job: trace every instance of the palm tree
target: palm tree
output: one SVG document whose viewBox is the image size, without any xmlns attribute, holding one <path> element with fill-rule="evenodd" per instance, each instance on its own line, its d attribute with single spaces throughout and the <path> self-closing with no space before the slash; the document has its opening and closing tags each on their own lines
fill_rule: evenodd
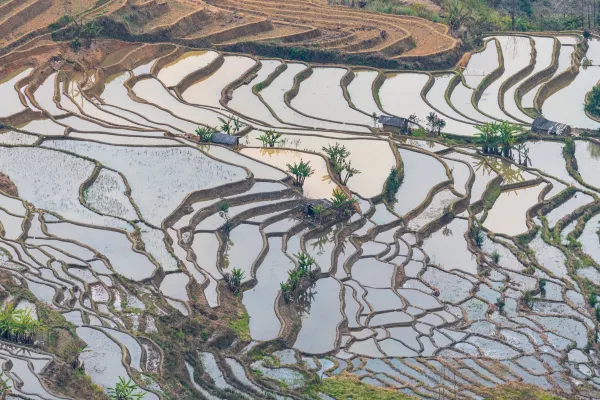
<svg viewBox="0 0 600 400">
<path fill-rule="evenodd" d="M 511 123 L 507 121 L 504 121 L 499 124 L 498 129 L 499 134 L 502 145 L 502 155 L 505 157 L 512 158 L 512 148 L 516 140 L 515 135 L 523 130 L 519 126 Z"/>
<path fill-rule="evenodd" d="M 438 118 L 437 118 L 435 122 L 435 128 L 436 126 L 438 136 L 441 135 L 441 131 L 443 130 L 446 125 L 446 121 L 444 119 Z"/>
<path fill-rule="evenodd" d="M 481 144 L 483 154 L 498 154 L 498 144 L 499 138 L 498 134 L 499 126 L 496 122 L 487 124 L 475 127 L 479 131 L 476 135 L 478 143 Z"/>
<path fill-rule="evenodd" d="M 288 172 L 295 176 L 295 180 L 294 184 L 299 187 L 302 188 L 306 178 L 313 175 L 314 171 L 310 165 L 310 162 L 305 162 L 301 159 L 300 163 L 295 163 L 292 165 L 287 163 Z"/>
<path fill-rule="evenodd" d="M 434 134 L 436 129 L 436 121 L 438 118 L 435 112 L 431 112 L 426 116 L 427 125 L 429 128 L 429 132 L 432 134 Z"/>
</svg>

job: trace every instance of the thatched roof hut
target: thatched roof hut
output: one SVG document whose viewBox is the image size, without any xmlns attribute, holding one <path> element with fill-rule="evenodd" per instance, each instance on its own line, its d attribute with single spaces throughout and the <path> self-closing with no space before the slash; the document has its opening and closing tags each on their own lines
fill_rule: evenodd
<svg viewBox="0 0 600 400">
<path fill-rule="evenodd" d="M 542 116 L 539 116 L 533 121 L 532 126 L 532 131 L 539 133 L 545 133 L 553 135 L 557 135 L 561 136 L 569 134 L 571 131 L 571 127 L 568 125 L 551 121 Z"/>
<path fill-rule="evenodd" d="M 212 135 L 212 140 L 211 138 L 212 143 L 225 145 L 230 146 L 234 146 L 239 144 L 239 137 L 237 136 L 227 134 L 219 132 L 217 132 Z"/>
</svg>

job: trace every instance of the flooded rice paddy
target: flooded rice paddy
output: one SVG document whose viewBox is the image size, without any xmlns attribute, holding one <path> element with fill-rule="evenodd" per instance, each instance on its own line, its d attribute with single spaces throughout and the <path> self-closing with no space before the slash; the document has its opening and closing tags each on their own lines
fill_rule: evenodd
<svg viewBox="0 0 600 400">
<path fill-rule="evenodd" d="M 392 134 L 372 120 L 372 113 L 424 118 L 433 110 L 446 118 L 446 132 L 473 137 L 477 124 L 494 119 L 532 120 L 516 103 L 515 89 L 502 91 L 502 83 L 529 64 L 534 45 L 539 59 L 531 75 L 549 66 L 554 39 L 498 36 L 470 59 L 462 82 L 446 97 L 452 74 L 388 73 L 378 93 L 374 92 L 379 71 L 316 67 L 306 75 L 309 65 L 226 55 L 221 65 L 178 92 L 181 81 L 221 57 L 214 51 L 185 51 L 166 64 L 156 61 L 106 77 L 100 89 L 88 90 L 88 74 L 73 75 L 66 86 L 62 70 L 45 75 L 23 100 L 16 94 L 18 83 L 35 71 L 29 67 L 0 78 L 0 89 L 11 116 L 33 106 L 33 116 L 0 130 L 0 176 L 9 182 L 0 198 L 0 267 L 34 295 L 19 307 L 47 308 L 63 315 L 90 350 L 82 356 L 92 381 L 107 390 L 120 375 L 134 378 L 150 398 L 162 398 L 161 385 L 145 374 L 161 375 L 164 353 L 154 341 L 169 328 L 169 321 L 184 324 L 202 312 L 207 315 L 229 307 L 243 308 L 247 338 L 214 351 L 209 345 L 183 365 L 194 389 L 206 398 L 221 399 L 230 390 L 247 399 L 286 395 L 286 390 L 265 385 L 262 377 L 282 382 L 281 387 L 297 388 L 309 381 L 311 371 L 324 378 L 349 373 L 364 382 L 425 398 L 441 390 L 459 398 L 481 398 L 484 389 L 519 380 L 569 396 L 584 387 L 600 389 L 599 361 L 593 348 L 597 327 L 596 312 L 587 299 L 600 285 L 598 143 L 592 138 L 575 140 L 576 171 L 563 159 L 563 141 L 528 140 L 529 166 L 480 154 L 473 144 L 461 147 Z M 8 346 L 0 348 L 5 371 L 20 396 L 60 398 L 41 382 L 50 356 Z M 583 112 L 582 100 L 594 81 L 592 66 L 544 102 L 544 109 L 555 107 L 554 99 L 567 104 L 555 118 L 579 128 L 596 127 Z M 340 188 L 357 201 L 346 216 L 307 216 L 312 200 L 328 200 Z M 315 271 L 291 302 L 286 301 L 281 284 L 297 269 L 299 252 L 313 256 Z M 230 147 L 199 142 L 192 134 L 198 126 L 220 127 L 229 118 L 241 145 Z M 353 167 L 359 170 L 345 182 L 327 158 L 326 146 L 345 145 Z M 472 103 L 473 89 L 498 66 L 498 50 L 503 54 L 505 72 L 487 88 L 478 104 Z M 287 164 L 309 162 L 313 170 L 301 190 L 294 183 Z M 252 348 L 274 339 L 283 348 L 258 360 L 245 357 Z M 383 196 L 391 169 L 403 170 L 398 192 Z M 563 69 L 575 46 L 564 35 L 556 75 Z M 228 284 L 235 269 L 242 273 L 240 292 L 234 297 Z M 259 137 L 272 128 L 283 135 L 271 146 L 265 146 Z"/>
</svg>

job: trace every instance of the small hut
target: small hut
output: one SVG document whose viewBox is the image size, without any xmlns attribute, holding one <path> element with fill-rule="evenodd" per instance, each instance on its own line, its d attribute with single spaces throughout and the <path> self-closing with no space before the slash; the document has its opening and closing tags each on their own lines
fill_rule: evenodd
<svg viewBox="0 0 600 400">
<path fill-rule="evenodd" d="M 383 127 L 386 130 L 401 134 L 410 134 L 410 123 L 408 119 L 399 117 L 394 117 L 383 115 L 381 115 L 378 120 L 378 121 Z"/>
<path fill-rule="evenodd" d="M 227 134 L 219 132 L 215 132 L 212 136 L 211 142 L 217 144 L 219 144 L 229 146 L 235 146 L 239 145 L 239 137 L 237 136 Z"/>
<path fill-rule="evenodd" d="M 533 121 L 532 126 L 532 131 L 535 133 L 546 133 L 546 134 L 562 136 L 567 135 L 571 132 L 571 126 L 564 124 L 555 122 L 548 120 L 542 116 L 539 116 Z"/>
</svg>

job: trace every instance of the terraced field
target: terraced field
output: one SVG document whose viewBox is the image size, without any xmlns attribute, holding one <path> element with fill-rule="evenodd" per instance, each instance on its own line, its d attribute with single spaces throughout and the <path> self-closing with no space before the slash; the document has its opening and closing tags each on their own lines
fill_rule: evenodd
<svg viewBox="0 0 600 400">
<path fill-rule="evenodd" d="M 109 19 L 142 41 L 152 40 L 159 41 L 171 40 L 184 45 L 212 45 L 221 47 L 245 43 L 275 43 L 298 47 L 325 49 L 358 56 L 375 55 L 406 60 L 413 60 L 425 56 L 458 56 L 459 42 L 450 35 L 446 26 L 416 17 L 379 14 L 345 7 L 336 7 L 310 1 L 242 1 L 222 0 L 205 2 L 197 0 L 139 0 L 79 1 L 74 4 L 57 0 L 7 0 L 0 8 L 0 31 L 5 33 L 0 43 L 13 50 L 35 37 L 57 29 L 49 25 L 57 22 L 62 15 L 70 15 L 79 17 Z"/>
<path fill-rule="evenodd" d="M 434 74 L 313 65 L 163 44 L 158 45 L 100 41 L 80 57 L 59 43 L 61 58 L 30 51 L 2 56 L 0 130 L 0 297 L 30 311 L 49 329 L 31 346 L 1 340 L 0 359 L 15 396 L 38 399 L 82 397 L 58 382 L 71 360 L 63 345 L 71 340 L 88 345 L 80 356 L 86 375 L 106 392 L 121 377 L 132 377 L 149 399 L 173 397 L 219 399 L 305 398 L 308 386 L 329 399 L 325 386 L 314 382 L 350 379 L 419 398 L 484 398 L 502 384 L 524 383 L 568 397 L 597 398 L 600 380 L 597 346 L 598 313 L 596 294 L 600 286 L 600 240 L 598 236 L 600 143 L 594 138 L 575 137 L 575 151 L 563 159 L 564 138 L 535 135 L 528 142 L 530 166 L 480 153 L 475 146 L 394 134 L 374 121 L 372 114 L 424 118 L 432 111 L 445 118 L 447 134 L 470 137 L 483 122 L 509 119 L 526 126 L 538 113 L 573 126 L 575 135 L 598 124 L 582 110 L 596 67 L 580 68 L 581 58 L 597 59 L 598 41 L 565 35 L 540 37 L 506 35 L 492 37 L 458 69 Z M 341 189 L 357 200 L 349 215 L 328 220 L 306 215 L 308 205 Z M 239 117 L 238 146 L 199 142 L 195 128 L 221 126 L 231 116 Z M 299 253 L 314 257 L 314 271 L 292 302 L 285 299 L 280 287 L 299 266 Z M 344 145 L 358 173 L 345 183 L 333 169 L 322 147 Z M 287 164 L 308 161 L 314 170 L 300 191 L 293 183 Z M 382 195 L 392 168 L 402 177 L 398 191 Z M 240 292 L 234 296 L 225 280 L 235 269 L 242 272 Z M 272 128 L 283 135 L 273 147 L 264 146 L 260 137 Z M 218 5 L 252 14 L 252 2 L 226 2 Z M 273 3 L 273 15 L 283 15 Z"/>
</svg>

